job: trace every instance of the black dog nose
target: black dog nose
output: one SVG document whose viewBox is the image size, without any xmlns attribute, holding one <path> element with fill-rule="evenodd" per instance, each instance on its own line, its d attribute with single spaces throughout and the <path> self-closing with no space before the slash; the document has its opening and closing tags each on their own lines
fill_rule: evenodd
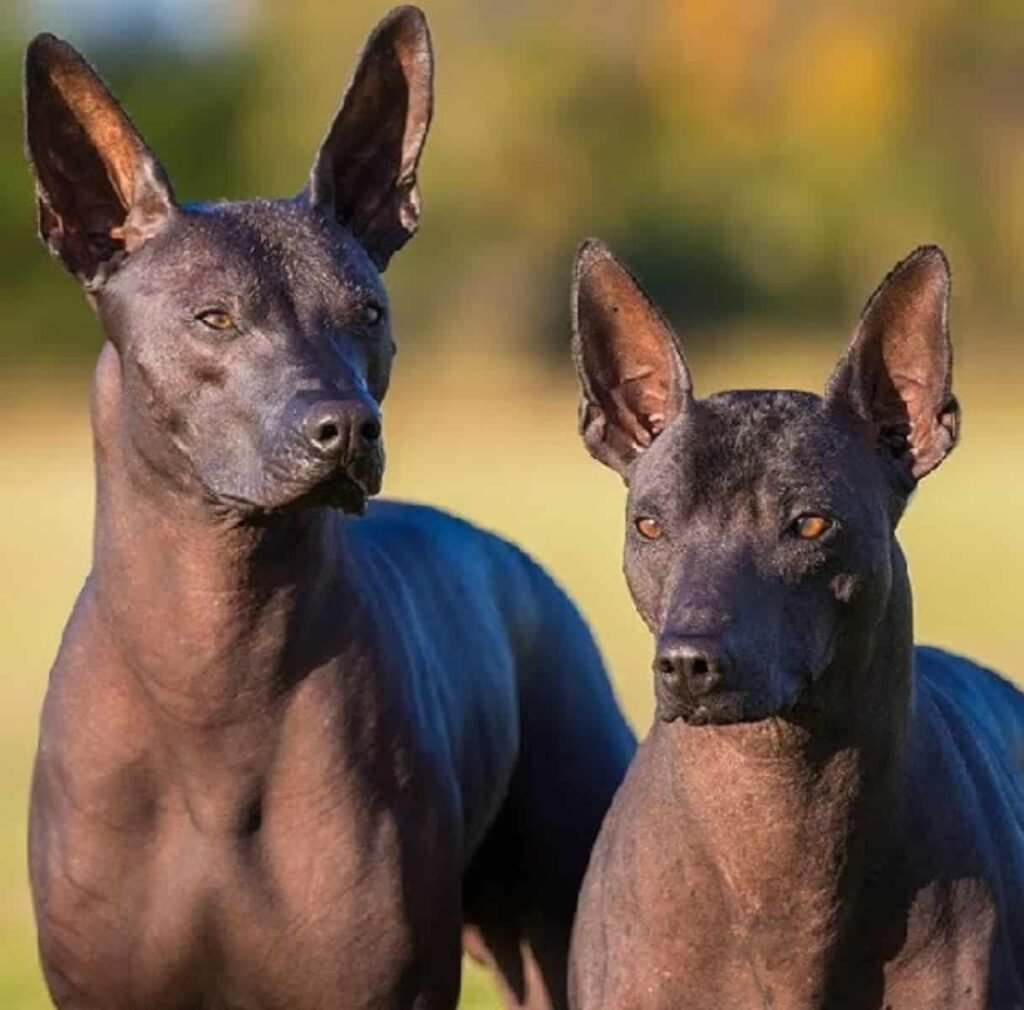
<svg viewBox="0 0 1024 1010">
<path fill-rule="evenodd" d="M 674 692 L 683 692 L 694 698 L 709 694 L 721 686 L 727 667 L 725 656 L 719 648 L 708 642 L 675 642 L 662 647 L 657 654 L 654 665 L 665 686 Z"/>
<path fill-rule="evenodd" d="M 378 412 L 370 404 L 354 400 L 323 401 L 312 406 L 303 418 L 302 430 L 312 447 L 323 457 L 339 459 L 345 455 L 357 455 L 360 451 L 372 448 L 380 437 L 381 427 Z"/>
</svg>

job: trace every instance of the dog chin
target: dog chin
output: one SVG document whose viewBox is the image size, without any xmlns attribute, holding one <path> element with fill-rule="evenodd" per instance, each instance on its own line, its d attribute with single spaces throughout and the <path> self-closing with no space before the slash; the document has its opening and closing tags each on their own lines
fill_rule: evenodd
<svg viewBox="0 0 1024 1010">
<path fill-rule="evenodd" d="M 744 720 L 745 707 L 742 695 L 731 693 L 727 695 L 710 697 L 697 701 L 681 698 L 657 698 L 656 716 L 662 721 L 668 723 L 680 720 L 688 725 L 727 724 Z"/>
<path fill-rule="evenodd" d="M 319 484 L 296 501 L 295 507 L 324 506 L 338 509 L 349 515 L 362 515 L 365 511 L 369 497 L 379 490 L 379 486 L 372 490 L 350 477 L 343 471 Z"/>
<path fill-rule="evenodd" d="M 820 697 L 816 689 L 822 674 L 808 676 L 783 699 L 772 699 L 742 691 L 722 692 L 699 700 L 671 697 L 657 697 L 656 714 L 660 720 L 669 723 L 679 720 L 691 726 L 753 724 L 767 721 L 792 723 L 807 727 L 813 726 L 820 714 Z"/>
<path fill-rule="evenodd" d="M 348 514 L 361 515 L 365 512 L 368 500 L 380 491 L 384 466 L 384 452 L 380 451 L 355 458 L 344 466 L 338 466 L 321 473 L 307 488 L 295 497 L 291 504 L 293 508 L 324 506 L 338 509 Z"/>
<path fill-rule="evenodd" d="M 246 517 L 268 516 L 318 507 L 335 508 L 352 515 L 362 515 L 366 510 L 368 499 L 377 493 L 381 487 L 379 477 L 367 480 L 356 478 L 344 470 L 338 470 L 313 484 L 303 488 L 293 488 L 276 495 L 269 495 L 260 500 L 224 492 L 214 492 L 213 499 L 225 512 Z"/>
<path fill-rule="evenodd" d="M 308 508 L 323 507 L 334 508 L 351 515 L 361 515 L 365 512 L 368 500 L 380 491 L 380 473 L 365 474 L 352 472 L 348 469 L 337 469 L 319 480 L 294 494 L 279 506 L 280 510 L 294 511 Z"/>
<path fill-rule="evenodd" d="M 774 717 L 784 716 L 788 706 L 776 706 L 765 704 L 764 699 L 756 699 L 743 692 L 726 692 L 698 700 L 659 700 L 657 706 L 657 717 L 668 724 L 679 719 L 688 726 L 721 726 L 756 723 Z"/>
</svg>

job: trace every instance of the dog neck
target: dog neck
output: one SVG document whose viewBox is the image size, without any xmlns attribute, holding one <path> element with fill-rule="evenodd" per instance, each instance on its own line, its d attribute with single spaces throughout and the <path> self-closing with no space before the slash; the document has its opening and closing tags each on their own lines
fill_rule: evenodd
<svg viewBox="0 0 1024 1010">
<path fill-rule="evenodd" d="M 674 804 L 687 822 L 679 828 L 688 850 L 719 884 L 710 900 L 723 903 L 745 958 L 766 983 L 785 970 L 787 987 L 797 986 L 810 999 L 831 991 L 846 942 L 855 941 L 869 889 L 878 885 L 902 831 L 906 744 L 912 687 L 912 641 L 909 585 L 899 549 L 894 547 L 894 591 L 863 662 L 827 671 L 816 706 L 809 714 L 727 726 L 658 725 L 673 773 Z"/>
<path fill-rule="evenodd" d="M 317 656 L 297 654 L 298 643 L 316 641 L 307 631 L 324 609 L 320 604 L 328 591 L 334 596 L 344 583 L 344 523 L 331 510 L 314 508 L 244 521 L 218 513 L 207 501 L 157 474 L 135 451 L 127 436 L 118 353 L 108 342 L 101 354 L 94 379 L 92 408 L 95 445 L 97 492 L 93 566 L 89 584 L 93 601 L 128 668 L 142 679 L 150 698 L 182 722 L 229 722 L 242 719 L 247 712 L 264 710 L 295 678 L 316 665 Z"/>
</svg>

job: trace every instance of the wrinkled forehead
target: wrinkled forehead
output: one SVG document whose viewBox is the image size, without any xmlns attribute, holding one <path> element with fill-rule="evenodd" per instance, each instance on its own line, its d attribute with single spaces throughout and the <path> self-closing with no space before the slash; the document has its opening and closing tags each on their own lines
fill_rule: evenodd
<svg viewBox="0 0 1024 1010">
<path fill-rule="evenodd" d="M 154 284 L 218 286 L 242 296 L 285 294 L 297 302 L 329 301 L 343 296 L 385 298 L 378 272 L 358 242 L 346 231 L 298 201 L 254 201 L 250 202 L 186 205 L 175 223 L 140 252 L 146 254 L 141 265 Z"/>
<path fill-rule="evenodd" d="M 639 460 L 629 482 L 636 497 L 652 493 L 670 496 L 682 513 L 747 511 L 758 508 L 769 511 L 789 505 L 828 505 L 874 486 L 876 478 L 867 442 L 851 423 L 837 416 L 818 395 L 793 391 L 731 391 L 692 403 Z"/>
</svg>

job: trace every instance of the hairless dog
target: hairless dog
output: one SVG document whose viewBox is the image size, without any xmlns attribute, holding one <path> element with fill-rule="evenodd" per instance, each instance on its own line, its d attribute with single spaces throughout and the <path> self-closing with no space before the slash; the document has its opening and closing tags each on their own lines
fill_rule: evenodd
<svg viewBox="0 0 1024 1010">
<path fill-rule="evenodd" d="M 628 485 L 625 573 L 636 607 L 657 640 L 654 670 L 657 717 L 605 821 L 581 895 L 570 972 L 575 1010 L 755 1010 L 1020 1010 L 1024 1005 L 1024 696 L 1002 679 L 967 660 L 913 645 L 910 582 L 895 531 L 913 488 L 954 447 L 960 410 L 951 390 L 947 263 L 938 248 L 922 247 L 897 266 L 873 295 L 823 397 L 793 391 L 731 391 L 698 400 L 673 331 L 632 277 L 601 244 L 587 243 L 578 256 L 574 293 L 574 350 L 582 385 L 581 428 L 591 454 L 623 475 Z"/>
<path fill-rule="evenodd" d="M 463 938 L 495 968 L 509 1006 L 564 1007 L 568 939 L 576 896 L 594 836 L 634 748 L 587 629 L 560 589 L 515 547 L 442 513 L 404 504 L 365 505 L 379 489 L 383 467 L 380 409 L 395 349 L 380 272 L 416 229 L 420 208 L 415 172 L 431 115 L 432 48 L 421 12 L 397 8 L 374 30 L 301 194 L 282 200 L 192 205 L 177 202 L 166 172 L 93 70 L 68 44 L 45 34 L 27 52 L 27 129 L 43 240 L 85 289 L 106 334 L 93 382 L 97 501 L 92 568 L 64 634 L 45 700 L 31 802 L 30 864 L 42 962 L 52 997 L 61 1010 L 451 1010 L 457 999 Z"/>
</svg>

